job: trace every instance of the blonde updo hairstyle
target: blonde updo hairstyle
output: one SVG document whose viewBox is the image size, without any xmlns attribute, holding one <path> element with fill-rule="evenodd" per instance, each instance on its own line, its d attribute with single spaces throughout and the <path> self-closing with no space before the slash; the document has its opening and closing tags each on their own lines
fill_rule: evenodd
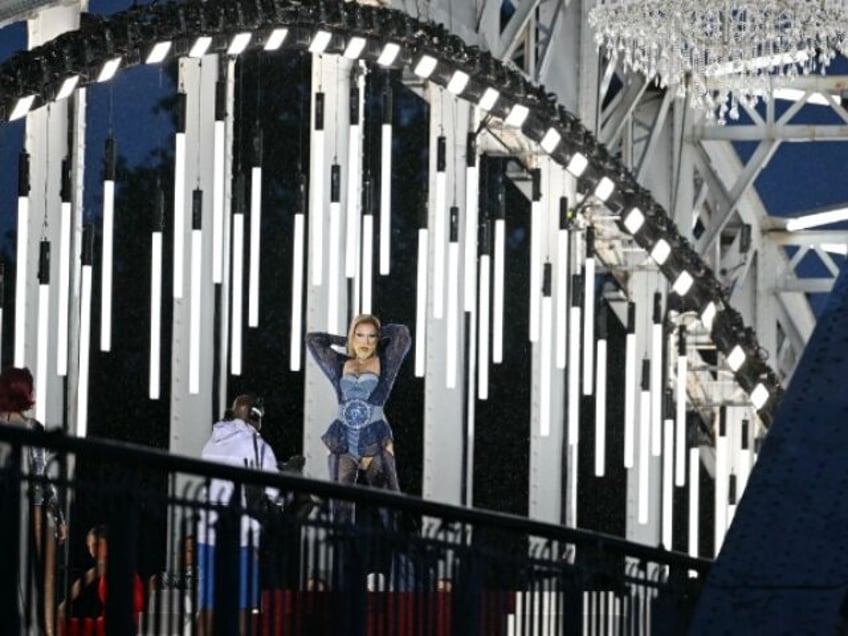
<svg viewBox="0 0 848 636">
<path fill-rule="evenodd" d="M 369 314 L 360 314 L 353 319 L 348 332 L 347 345 L 347 352 L 350 357 L 356 357 L 355 350 L 353 344 L 354 335 L 357 328 L 361 325 L 366 324 L 370 324 L 374 326 L 377 332 L 377 336 L 379 340 L 381 329 L 381 325 L 380 321 L 376 316 Z"/>
</svg>

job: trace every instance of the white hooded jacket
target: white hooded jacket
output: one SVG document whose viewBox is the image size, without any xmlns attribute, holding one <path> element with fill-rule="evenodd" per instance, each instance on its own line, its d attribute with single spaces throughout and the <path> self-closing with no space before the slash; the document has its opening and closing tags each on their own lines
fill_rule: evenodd
<svg viewBox="0 0 848 636">
<path fill-rule="evenodd" d="M 214 425 L 211 437 L 204 446 L 201 457 L 205 460 L 242 467 L 274 472 L 278 471 L 276 458 L 273 451 L 252 425 L 240 419 L 219 421 Z M 217 513 L 213 510 L 202 509 L 199 517 L 198 542 L 210 545 L 215 545 L 215 525 L 217 521 Z M 233 482 L 219 479 L 211 479 L 207 502 L 224 505 L 229 503 L 233 490 Z M 257 546 L 259 538 L 259 522 L 246 515 L 241 515 L 240 546 L 250 545 Z M 276 501 L 278 497 L 278 489 L 268 487 L 265 492 L 272 501 Z M 242 505 L 246 501 L 242 491 Z"/>
</svg>

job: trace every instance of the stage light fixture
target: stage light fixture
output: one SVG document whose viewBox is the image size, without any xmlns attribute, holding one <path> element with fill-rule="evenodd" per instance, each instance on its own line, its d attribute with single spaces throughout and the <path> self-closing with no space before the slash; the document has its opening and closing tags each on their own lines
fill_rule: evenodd
<svg viewBox="0 0 848 636">
<path fill-rule="evenodd" d="M 594 312 L 595 304 L 595 285 L 596 263 L 594 255 L 594 228 L 590 225 L 586 228 L 585 237 L 584 286 L 583 303 L 584 320 L 583 337 L 583 395 L 592 395 L 594 378 L 594 353 L 595 347 L 594 338 L 595 316 Z"/>
<path fill-rule="evenodd" d="M 744 351 L 740 345 L 736 345 L 727 356 L 726 361 L 733 372 L 737 372 L 741 367 L 745 361 L 746 355 Z"/>
<path fill-rule="evenodd" d="M 145 60 L 146 65 L 161 63 L 168 55 L 172 47 L 172 41 L 163 41 L 161 42 L 157 42 L 151 49 Z"/>
<path fill-rule="evenodd" d="M 56 96 L 55 100 L 60 101 L 67 98 L 73 93 L 77 86 L 79 81 L 79 75 L 75 75 L 65 79 L 62 84 Z"/>
<path fill-rule="evenodd" d="M 285 41 L 288 34 L 288 28 L 278 28 L 273 30 L 272 30 L 265 43 L 264 48 L 265 51 L 275 51 L 279 49 Z"/>
<path fill-rule="evenodd" d="M 329 257 L 328 280 L 328 297 L 327 332 L 332 333 L 339 333 L 339 314 L 340 280 L 344 277 L 341 271 L 341 265 L 340 261 L 342 248 L 341 243 L 342 210 L 341 205 L 341 169 L 340 164 L 334 162 L 331 166 L 329 217 L 329 243 L 327 247 Z"/>
<path fill-rule="evenodd" d="M 557 266 L 556 281 L 557 287 L 556 298 L 556 355 L 555 360 L 557 369 L 565 369 L 567 357 L 568 319 L 568 303 L 569 251 L 570 238 L 569 233 L 569 203 L 567 197 L 562 196 L 560 200 L 560 208 L 559 227 L 557 235 Z"/>
<path fill-rule="evenodd" d="M 15 315 L 14 366 L 19 367 L 25 366 L 26 321 L 28 267 L 29 225 L 29 201 L 30 185 L 29 154 L 23 151 L 19 154 L 17 235 L 16 256 Z"/>
<path fill-rule="evenodd" d="M 561 135 L 555 128 L 549 128 L 542 139 L 540 145 L 547 153 L 551 154 L 557 147 L 561 140 Z"/>
<path fill-rule="evenodd" d="M 68 158 L 62 160 L 62 171 L 60 235 L 59 248 L 59 275 L 57 331 L 57 375 L 62 376 L 67 375 L 68 356 L 68 329 L 70 318 L 69 314 L 71 227 L 72 221 L 70 162 Z"/>
<path fill-rule="evenodd" d="M 292 237 L 292 285 L 291 308 L 290 358 L 289 367 L 291 371 L 299 371 L 301 367 L 302 319 L 303 292 L 304 282 L 305 230 L 305 205 L 306 199 L 305 186 L 305 177 L 301 174 L 298 179 L 298 205 L 294 215 L 294 225 Z"/>
<path fill-rule="evenodd" d="M 314 95 L 313 125 L 311 134 L 310 171 L 311 204 L 309 208 L 309 232 L 311 237 L 309 253 L 312 265 L 312 284 L 316 286 L 322 285 L 323 277 L 324 216 L 325 202 L 324 198 L 325 176 L 325 138 L 326 134 L 324 125 L 325 103 L 325 92 L 317 91 Z"/>
<path fill-rule="evenodd" d="M 716 305 L 714 301 L 709 301 L 700 314 L 700 320 L 705 329 L 708 331 L 712 330 L 713 323 L 717 313 Z"/>
<path fill-rule="evenodd" d="M 672 287 L 673 291 L 680 296 L 684 296 L 691 288 L 694 281 L 693 277 L 684 269 L 677 277 Z"/>
<path fill-rule="evenodd" d="M 150 307 L 150 338 L 149 361 L 149 399 L 159 399 L 160 395 L 161 339 L 162 338 L 161 327 L 162 284 L 164 212 L 164 194 L 160 189 L 157 193 L 157 207 L 154 212 L 151 236 L 151 284 Z"/>
<path fill-rule="evenodd" d="M 448 280 L 447 288 L 446 371 L 446 388 L 452 389 L 456 388 L 457 366 L 457 361 L 459 345 L 459 245 L 459 207 L 454 205 L 450 207 L 447 276 Z"/>
<path fill-rule="evenodd" d="M 381 169 L 380 182 L 380 218 L 379 271 L 382 276 L 390 274 L 392 197 L 392 179 L 393 175 L 392 166 L 393 112 L 393 93 L 388 74 L 382 94 L 382 116 L 380 165 Z"/>
<path fill-rule="evenodd" d="M 243 315 L 244 277 L 244 252 L 245 220 L 243 199 L 244 183 L 243 175 L 239 174 L 236 181 L 236 186 L 234 208 L 232 216 L 232 259 L 231 282 L 231 314 L 230 337 L 231 341 L 230 360 L 230 373 L 237 376 L 242 374 Z"/>
<path fill-rule="evenodd" d="M 261 248 L 262 187 L 262 130 L 257 130 L 254 139 L 254 150 L 253 165 L 251 169 L 249 230 L 250 242 L 250 254 L 248 278 L 248 327 L 258 327 L 259 319 Z"/>
<path fill-rule="evenodd" d="M 40 392 L 40 399 L 36 400 L 35 411 L 36 419 L 41 422 L 46 422 L 47 394 L 47 384 L 48 334 L 48 329 L 50 314 L 50 242 L 45 239 L 41 239 L 39 246 L 38 292 L 37 321 L 36 384 Z"/>
<path fill-rule="evenodd" d="M 88 393 L 89 377 L 92 288 L 93 246 L 94 234 L 92 226 L 86 224 L 83 229 L 81 252 L 80 296 L 79 349 L 78 377 L 76 401 L 77 407 L 76 436 L 85 438 L 87 431 Z"/>
<path fill-rule="evenodd" d="M 633 207 L 627 212 L 622 221 L 623 224 L 629 233 L 635 235 L 640 230 L 644 223 L 645 219 L 644 215 L 638 207 Z"/>
<path fill-rule="evenodd" d="M 343 54 L 344 57 L 351 60 L 355 60 L 359 58 L 365 48 L 367 41 L 365 38 L 358 36 L 353 36 L 348 42 Z"/>
<path fill-rule="evenodd" d="M 571 158 L 565 169 L 575 177 L 580 177 L 584 172 L 588 166 L 588 160 L 582 153 L 576 152 Z"/>
<path fill-rule="evenodd" d="M 520 128 L 526 120 L 529 114 L 529 108 L 528 108 L 522 104 L 515 104 L 510 110 L 504 122 L 504 125 L 517 128 Z"/>
<path fill-rule="evenodd" d="M 606 453 L 606 391 L 607 369 L 607 345 L 606 314 L 605 305 L 602 305 L 599 315 L 598 330 L 598 339 L 596 343 L 596 358 L 595 399 L 595 477 L 603 477 L 605 473 Z"/>
<path fill-rule="evenodd" d="M 464 256 L 464 282 L 463 286 L 464 294 L 464 300 L 463 307 L 466 312 L 473 312 L 476 302 L 477 266 L 477 231 L 479 211 L 479 176 L 476 141 L 476 136 L 474 132 L 468 132 L 466 146 L 465 217 L 464 244 L 463 250 Z"/>
<path fill-rule="evenodd" d="M 200 392 L 200 341 L 201 319 L 202 283 L 201 279 L 203 242 L 202 228 L 203 204 L 203 192 L 198 188 L 193 191 L 192 198 L 191 264 L 190 273 L 191 280 L 190 297 L 189 346 L 189 393 L 195 395 Z"/>
<path fill-rule="evenodd" d="M 114 137 L 108 137 L 105 143 L 105 171 L 103 185 L 102 234 L 101 299 L 101 332 L 100 345 L 101 351 L 111 351 L 113 271 L 114 221 L 115 183 L 116 154 Z"/>
<path fill-rule="evenodd" d="M 28 114 L 35 100 L 36 95 L 35 94 L 18 99 L 15 106 L 12 111 L 11 115 L 9 117 L 9 121 L 13 121 L 22 118 Z"/>
<path fill-rule="evenodd" d="M 209 36 L 198 36 L 190 49 L 188 56 L 195 59 L 200 59 L 206 54 L 212 43 L 212 38 Z"/>
<path fill-rule="evenodd" d="M 699 528 L 700 496 L 699 492 L 700 478 L 700 446 L 692 446 L 689 450 L 689 489 L 688 496 L 689 504 L 688 508 L 689 512 L 688 519 L 688 552 L 691 557 L 699 557 Z"/>
<path fill-rule="evenodd" d="M 628 309 L 627 332 L 625 343 L 626 355 L 625 359 L 624 434 L 624 447 L 623 462 L 625 468 L 633 468 L 635 461 L 635 427 L 636 415 L 635 411 L 636 385 L 636 365 L 637 361 L 635 323 L 635 306 L 634 302 L 628 302 Z"/>
<path fill-rule="evenodd" d="M 686 459 L 686 411 L 687 389 L 688 361 L 686 342 L 685 327 L 681 324 L 678 335 L 677 367 L 676 382 L 675 441 L 675 486 L 684 486 L 686 477 L 685 465 Z"/>
<path fill-rule="evenodd" d="M 671 252 L 671 247 L 665 239 L 659 239 L 652 249 L 650 253 L 651 258 L 659 265 L 663 265 L 667 260 Z"/>
<path fill-rule="evenodd" d="M 227 54 L 231 56 L 237 56 L 244 52 L 252 38 L 252 33 L 248 32 L 243 32 L 235 35 L 228 48 Z"/>
<path fill-rule="evenodd" d="M 183 289 L 185 250 L 186 218 L 185 212 L 186 200 L 186 93 L 177 92 L 177 120 L 174 145 L 174 192 L 173 205 L 174 225 L 173 248 L 173 297 L 180 300 L 183 296 Z"/>
<path fill-rule="evenodd" d="M 424 377 L 426 370 L 426 321 L 428 288 L 427 282 L 428 262 L 428 245 L 429 239 L 427 221 L 428 223 L 426 205 L 420 205 L 419 212 L 418 247 L 417 262 L 416 299 L 415 357 L 414 362 L 414 369 L 415 377 Z"/>
<path fill-rule="evenodd" d="M 465 89 L 470 79 L 468 74 L 460 70 L 455 70 L 447 85 L 447 90 L 456 95 L 461 94 Z"/>
<path fill-rule="evenodd" d="M 651 417 L 650 394 L 650 375 L 651 361 L 645 357 L 642 361 L 642 380 L 640 398 L 639 439 L 638 492 L 638 522 L 643 525 L 648 523 L 649 515 L 649 500 L 650 494 L 649 485 L 650 439 Z"/>
<path fill-rule="evenodd" d="M 594 191 L 594 196 L 601 201 L 605 202 L 613 192 L 615 188 L 615 184 L 612 180 L 605 176 L 601 178 Z"/>
<path fill-rule="evenodd" d="M 569 313 L 569 329 L 567 394 L 568 398 L 567 407 L 567 440 L 568 446 L 576 447 L 579 441 L 580 401 L 581 318 L 582 288 L 580 274 L 573 274 L 571 284 L 572 298 Z"/>
<path fill-rule="evenodd" d="M 120 66 L 121 60 L 120 56 L 111 59 L 105 62 L 96 80 L 97 84 L 108 81 L 112 79 Z"/>
<path fill-rule="evenodd" d="M 414 73 L 419 77 L 426 79 L 430 77 L 434 71 L 437 65 L 437 59 L 431 56 L 424 54 L 421 57 L 414 68 Z"/>
<path fill-rule="evenodd" d="M 653 363 L 651 367 L 650 389 L 651 405 L 651 455 L 655 457 L 660 456 L 662 452 L 662 408 L 663 386 L 662 380 L 664 343 L 664 335 L 662 311 L 662 292 L 655 292 L 654 296 L 653 317 L 651 329 L 651 359 Z"/>
<path fill-rule="evenodd" d="M 552 265 L 549 261 L 544 264 L 541 310 L 540 386 L 539 401 L 540 437 L 549 437 L 551 426 L 551 372 L 553 325 L 552 273 Z"/>
<path fill-rule="evenodd" d="M 445 254 L 445 245 L 447 241 L 447 225 L 448 221 L 446 171 L 446 138 L 443 134 L 436 137 L 435 209 L 433 235 L 433 286 L 434 290 L 433 305 L 433 316 L 438 319 L 443 318 L 444 292 Z"/>
<path fill-rule="evenodd" d="M 500 93 L 495 88 L 487 87 L 480 99 L 478 103 L 479 108 L 486 111 L 491 111 L 494 107 L 500 97 Z"/>
<path fill-rule="evenodd" d="M 400 51 L 400 47 L 397 43 L 391 42 L 387 42 L 384 46 L 377 60 L 377 64 L 380 66 L 387 67 L 392 65 L 395 61 Z"/>
<path fill-rule="evenodd" d="M 332 35 L 329 31 L 322 30 L 318 30 L 310 43 L 308 49 L 310 53 L 317 54 L 323 54 L 331 41 Z"/>
</svg>

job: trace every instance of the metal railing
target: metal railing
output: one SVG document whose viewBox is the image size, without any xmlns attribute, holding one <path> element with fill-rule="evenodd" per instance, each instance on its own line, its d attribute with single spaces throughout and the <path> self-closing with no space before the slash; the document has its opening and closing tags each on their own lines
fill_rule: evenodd
<svg viewBox="0 0 848 636">
<path fill-rule="evenodd" d="M 75 438 L 0 425 L 0 549 L 7 574 L 2 577 L 0 603 L 10 633 L 87 634 L 209 634 L 208 618 L 216 633 L 417 635 L 632 635 L 685 632 L 711 562 L 594 533 L 481 510 L 454 507 L 386 491 L 313 480 L 289 473 L 270 474 L 171 455 L 164 452 L 101 440 Z M 34 532 L 36 518 L 46 530 L 55 526 L 45 506 L 34 506 L 33 492 L 48 492 L 52 484 L 67 515 L 68 538 L 60 543 L 53 532 Z M 214 610 L 199 614 L 200 587 L 197 564 L 205 558 L 205 581 L 214 562 Z M 48 478 L 29 473 L 26 448 L 41 446 L 54 456 Z M 226 480 L 236 487 L 229 501 L 207 501 L 211 480 Z M 352 502 L 356 511 L 354 523 L 333 521 L 334 502 Z M 212 524 L 216 533 L 214 558 L 202 543 Z M 102 528 L 108 528 L 107 551 L 97 547 Z M 250 601 L 256 580 L 256 603 Z M 246 542 L 247 558 L 239 559 Z"/>
</svg>

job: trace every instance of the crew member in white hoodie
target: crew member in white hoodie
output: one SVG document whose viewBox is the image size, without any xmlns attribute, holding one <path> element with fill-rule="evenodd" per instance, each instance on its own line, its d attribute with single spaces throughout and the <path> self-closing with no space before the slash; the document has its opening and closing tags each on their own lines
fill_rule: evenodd
<svg viewBox="0 0 848 636">
<path fill-rule="evenodd" d="M 274 472 L 278 471 L 276 458 L 272 449 L 260 436 L 264 407 L 261 398 L 251 395 L 239 395 L 233 403 L 230 416 L 215 424 L 210 438 L 203 448 L 202 458 L 210 461 Z M 217 511 L 203 509 L 199 517 L 198 538 L 198 606 L 200 611 L 198 629 L 200 635 L 212 633 L 212 620 L 215 591 L 215 526 L 217 522 Z M 239 606 L 240 610 L 240 630 L 242 634 L 246 633 L 247 619 L 251 609 L 258 606 L 259 584 L 259 565 L 257 555 L 260 525 L 258 521 L 245 514 L 241 516 L 240 529 Z M 234 487 L 230 480 L 212 479 L 209 486 L 208 500 L 211 505 L 227 505 L 230 501 Z M 266 487 L 265 493 L 272 502 L 278 499 L 278 490 Z M 242 491 L 242 505 L 245 505 L 245 495 Z"/>
</svg>

